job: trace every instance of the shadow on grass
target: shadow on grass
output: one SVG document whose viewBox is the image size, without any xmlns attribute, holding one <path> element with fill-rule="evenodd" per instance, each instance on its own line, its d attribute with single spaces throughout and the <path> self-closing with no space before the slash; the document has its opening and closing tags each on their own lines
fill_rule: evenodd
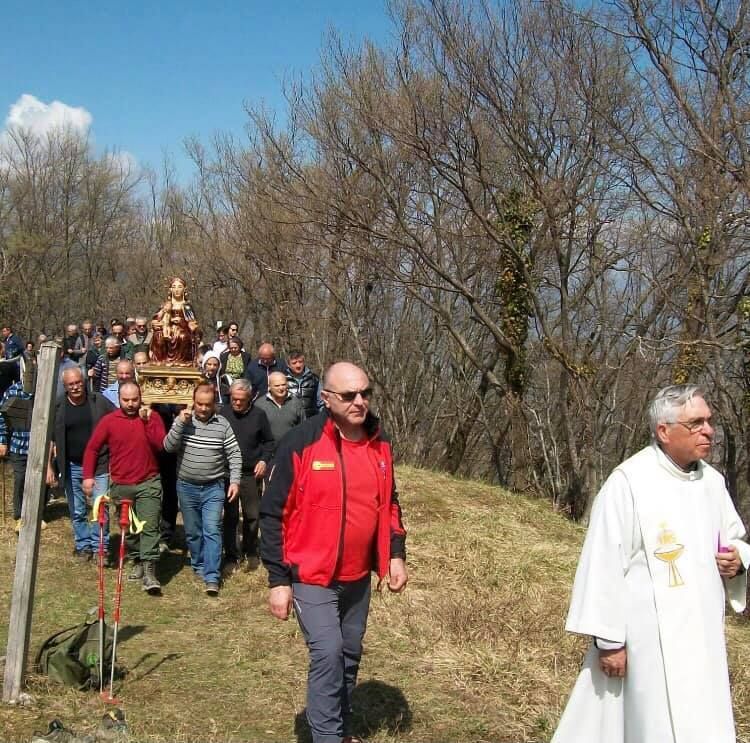
<svg viewBox="0 0 750 743">
<path fill-rule="evenodd" d="M 153 673 L 158 668 L 166 662 L 175 660 L 182 657 L 182 653 L 170 653 L 159 657 L 157 653 L 150 652 L 143 655 L 132 665 L 128 667 L 128 674 L 131 675 L 131 681 L 138 681 Z M 151 662 L 152 660 L 156 660 L 156 662 L 140 671 L 136 672 L 138 668 L 147 662 Z"/>
<path fill-rule="evenodd" d="M 171 581 L 184 567 L 186 563 L 186 556 L 181 552 L 177 553 L 170 551 L 162 554 L 158 562 L 157 575 L 162 586 L 168 585 Z"/>
<path fill-rule="evenodd" d="M 123 643 L 144 631 L 146 627 L 145 625 L 123 625 L 118 630 L 118 644 Z"/>
<path fill-rule="evenodd" d="M 409 731 L 412 725 L 412 714 L 407 700 L 401 690 L 377 680 L 370 680 L 357 685 L 352 696 L 352 706 L 353 710 L 349 734 L 366 738 L 384 730 L 392 735 Z M 298 743 L 312 743 L 312 737 L 304 710 L 296 715 L 294 729 Z"/>
</svg>

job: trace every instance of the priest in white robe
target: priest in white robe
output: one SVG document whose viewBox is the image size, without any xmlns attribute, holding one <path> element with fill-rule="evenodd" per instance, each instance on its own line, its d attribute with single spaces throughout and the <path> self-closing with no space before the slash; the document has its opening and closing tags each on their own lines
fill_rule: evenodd
<svg viewBox="0 0 750 743">
<path fill-rule="evenodd" d="M 736 743 L 726 655 L 724 625 L 725 594 L 737 613 L 745 608 L 746 569 L 750 563 L 750 547 L 742 540 L 746 531 L 734 508 L 721 474 L 703 461 L 709 455 L 714 434 L 709 407 L 700 388 L 690 384 L 662 388 L 649 407 L 653 443 L 615 468 L 596 498 L 575 579 L 566 631 L 592 636 L 592 644 L 551 743 Z"/>
</svg>

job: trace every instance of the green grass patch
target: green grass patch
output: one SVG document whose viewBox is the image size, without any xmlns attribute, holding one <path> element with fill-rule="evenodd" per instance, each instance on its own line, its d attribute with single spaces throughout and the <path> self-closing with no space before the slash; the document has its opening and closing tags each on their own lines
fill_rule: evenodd
<svg viewBox="0 0 750 743">
<path fill-rule="evenodd" d="M 584 531 L 551 511 L 547 503 L 512 495 L 498 488 L 402 466 L 397 472 L 408 535 L 410 584 L 403 596 L 374 592 L 357 695 L 356 731 L 375 743 L 519 743 L 523 741 L 548 741 L 575 679 L 586 643 L 562 631 L 570 589 Z M 147 743 L 310 741 L 304 722 L 307 653 L 296 622 L 276 622 L 267 611 L 265 572 L 241 573 L 228 580 L 218 599 L 207 599 L 179 551 L 168 555 L 169 580 L 160 599 L 148 597 L 134 584 L 126 585 L 123 600 L 123 639 L 118 655 L 128 672 L 119 689 L 133 741 Z M 32 654 L 52 631 L 77 623 L 97 600 L 95 564 L 80 565 L 71 557 L 72 535 L 68 518 L 57 518 L 42 534 L 32 633 Z M 105 709 L 96 695 L 53 686 L 33 674 L 27 684 L 35 703 L 27 708 L 0 706 L 0 741 L 28 741 L 35 730 L 43 731 L 54 716 L 78 732 L 94 732 Z M 743 660 L 750 637 L 747 619 L 735 618 L 728 621 L 729 650 L 739 738 L 750 737 L 750 672 Z M 15 546 L 10 519 L 0 534 L 0 643 L 5 646 Z M 109 598 L 113 594 L 115 571 L 107 571 Z"/>
</svg>

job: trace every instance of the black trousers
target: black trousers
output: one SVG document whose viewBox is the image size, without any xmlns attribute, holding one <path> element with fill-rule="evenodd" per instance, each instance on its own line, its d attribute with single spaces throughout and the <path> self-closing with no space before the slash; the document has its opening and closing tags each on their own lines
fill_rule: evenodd
<svg viewBox="0 0 750 743">
<path fill-rule="evenodd" d="M 12 467 L 14 476 L 13 497 L 13 520 L 21 519 L 25 476 L 27 465 L 27 456 L 16 454 L 11 452 L 8 457 Z"/>
<path fill-rule="evenodd" d="M 174 536 L 178 511 L 178 501 L 176 489 L 177 477 L 177 462 L 176 455 L 161 451 L 158 458 L 162 489 L 161 520 L 161 541 L 169 543 Z"/>
<path fill-rule="evenodd" d="M 255 557 L 258 553 L 258 538 L 260 498 L 257 481 L 252 473 L 242 473 L 239 489 L 239 496 L 232 502 L 225 500 L 224 508 L 223 535 L 225 558 L 226 562 L 239 562 L 240 554 L 238 547 L 237 532 L 239 521 L 240 507 L 242 511 L 242 538 L 241 543 L 242 555 L 248 557 Z"/>
</svg>

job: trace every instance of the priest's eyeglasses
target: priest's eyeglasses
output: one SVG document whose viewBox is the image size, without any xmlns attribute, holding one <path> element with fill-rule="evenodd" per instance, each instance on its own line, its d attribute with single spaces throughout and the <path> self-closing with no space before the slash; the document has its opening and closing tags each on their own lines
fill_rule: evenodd
<svg viewBox="0 0 750 743">
<path fill-rule="evenodd" d="M 699 433 L 706 425 L 712 427 L 712 418 L 698 418 L 687 421 L 675 421 L 674 423 L 682 426 L 687 429 L 691 433 Z"/>
<path fill-rule="evenodd" d="M 372 388 L 367 388 L 362 390 L 342 392 L 326 389 L 324 391 L 337 396 L 342 402 L 352 404 L 355 400 L 359 394 L 365 402 L 370 399 L 373 393 Z"/>
</svg>

